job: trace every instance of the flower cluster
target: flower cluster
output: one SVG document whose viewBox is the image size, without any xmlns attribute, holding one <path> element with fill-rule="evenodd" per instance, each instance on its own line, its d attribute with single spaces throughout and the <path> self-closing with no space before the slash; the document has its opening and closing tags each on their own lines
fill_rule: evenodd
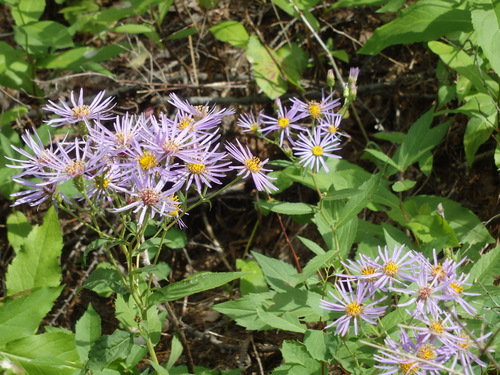
<svg viewBox="0 0 500 375">
<path fill-rule="evenodd" d="M 261 112 L 256 116 L 251 112 L 247 114 L 242 114 L 237 124 L 241 127 L 244 132 L 251 132 L 263 137 L 274 135 L 276 139 L 276 143 L 281 147 L 291 146 L 294 156 L 302 166 L 318 172 L 322 166 L 327 173 L 329 171 L 324 158 L 341 158 L 333 152 L 340 149 L 340 137 L 346 135 L 338 131 L 342 116 L 335 111 L 340 105 L 340 99 L 335 99 L 333 93 L 327 96 L 323 96 L 319 102 L 314 100 L 307 103 L 297 98 L 292 98 L 290 106 L 284 106 L 280 99 L 276 99 L 276 116 L 268 116 Z"/>
<path fill-rule="evenodd" d="M 23 170 L 13 178 L 28 189 L 12 195 L 17 199 L 14 205 L 27 204 L 37 206 L 49 199 L 56 206 L 64 201 L 70 205 L 76 200 L 90 200 L 94 206 L 106 207 L 113 212 L 131 211 L 136 214 L 138 223 L 143 224 L 150 218 L 158 217 L 181 221 L 183 207 L 180 197 L 186 197 L 190 188 L 203 196 L 208 188 L 222 184 L 222 180 L 230 171 L 235 170 L 244 177 L 252 177 L 258 190 L 267 191 L 277 190 L 265 173 L 266 160 L 261 160 L 250 152 L 242 143 L 221 145 L 219 130 L 222 118 L 235 112 L 231 109 L 218 109 L 209 105 L 193 106 L 171 93 L 169 103 L 176 109 L 172 115 L 113 115 L 110 111 L 113 107 L 112 98 L 105 98 L 101 91 L 89 105 L 84 105 L 83 90 L 77 99 L 71 94 L 71 106 L 60 99 L 61 105 L 51 102 L 43 108 L 59 116 L 46 122 L 52 126 L 75 124 L 82 135 L 73 139 L 69 136 L 46 147 L 36 132 L 27 132 L 22 137 L 27 147 L 24 149 L 13 147 L 23 157 L 9 160 L 16 162 L 9 167 Z M 68 181 L 72 181 L 79 192 L 73 196 L 69 196 L 61 191 L 61 185 Z M 241 164 L 232 165 L 229 155 Z"/>
<path fill-rule="evenodd" d="M 440 263 L 435 250 L 432 261 L 414 250 L 404 251 L 404 246 L 396 246 L 392 252 L 385 248 L 379 248 L 378 255 L 375 259 L 362 255 L 355 261 L 349 260 L 343 264 L 348 274 L 338 274 L 339 280 L 336 286 L 338 294 L 330 293 L 335 302 L 321 301 L 321 308 L 343 313 L 340 317 L 325 328 L 336 326 L 336 334 L 344 336 L 348 333 L 351 322 L 354 327 L 354 335 L 358 335 L 358 328 L 362 321 L 375 325 L 377 318 L 381 317 L 391 307 L 379 305 L 392 293 L 393 296 L 407 296 L 407 301 L 398 303 L 398 307 L 406 308 L 409 326 L 399 325 L 399 341 L 389 337 L 385 340 L 386 349 L 381 349 L 374 359 L 379 363 L 374 367 L 384 370 L 384 374 L 400 373 L 405 374 L 437 374 L 446 367 L 454 369 L 458 364 L 466 375 L 473 374 L 472 363 L 486 366 L 474 353 L 491 333 L 475 338 L 467 331 L 464 323 L 460 321 L 461 314 L 475 315 L 478 311 L 463 297 L 477 295 L 463 291 L 469 276 L 458 270 L 466 259 L 459 262 L 447 259 Z"/>
</svg>

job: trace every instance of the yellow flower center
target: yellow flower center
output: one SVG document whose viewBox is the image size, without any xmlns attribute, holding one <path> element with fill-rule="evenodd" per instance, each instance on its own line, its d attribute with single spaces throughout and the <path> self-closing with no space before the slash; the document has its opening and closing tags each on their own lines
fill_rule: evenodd
<svg viewBox="0 0 500 375">
<path fill-rule="evenodd" d="M 386 263 L 382 269 L 385 274 L 392 277 L 396 275 L 398 271 L 399 267 L 397 264 L 392 261 L 389 261 L 387 264 Z"/>
<path fill-rule="evenodd" d="M 412 363 L 401 363 L 400 362 L 399 367 L 403 372 L 405 374 L 412 374 L 416 373 L 419 369 L 419 365 L 415 362 L 410 362 Z"/>
<path fill-rule="evenodd" d="M 430 344 L 424 344 L 419 347 L 417 354 L 416 355 L 416 356 L 425 360 L 430 360 L 434 358 L 435 358 L 436 354 L 434 347 Z"/>
<path fill-rule="evenodd" d="M 445 272 L 442 266 L 443 265 L 438 264 L 437 266 L 433 266 L 431 270 L 432 275 L 435 277 L 437 276 L 438 278 L 438 280 L 442 281 L 445 277 Z"/>
<path fill-rule="evenodd" d="M 116 143 L 123 146 L 129 144 L 132 137 L 131 133 L 117 132 L 114 135 Z"/>
<path fill-rule="evenodd" d="M 317 157 L 322 155 L 323 153 L 323 148 L 321 146 L 315 145 L 312 149 L 312 154 Z"/>
<path fill-rule="evenodd" d="M 457 283 L 450 283 L 450 287 L 452 287 L 457 293 L 458 294 L 462 293 L 463 291 L 463 286 L 461 284 Z"/>
<path fill-rule="evenodd" d="M 81 119 L 85 118 L 89 116 L 91 112 L 90 107 L 87 105 L 81 105 L 74 107 L 72 110 L 72 117 L 79 119 Z"/>
<path fill-rule="evenodd" d="M 181 205 L 180 203 L 174 203 L 172 207 L 172 209 L 169 213 L 169 215 L 173 217 L 177 217 L 179 213 Z M 177 195 L 175 193 L 171 198 L 172 201 L 179 202 L 179 199 Z"/>
<path fill-rule="evenodd" d="M 261 169 L 262 168 L 260 165 L 261 162 L 260 158 L 256 157 L 255 157 L 245 160 L 244 164 L 246 169 L 253 173 L 258 173 Z"/>
<path fill-rule="evenodd" d="M 362 275 L 372 275 L 376 272 L 376 268 L 372 266 L 368 265 L 361 267 L 360 271 Z M 374 276 L 373 278 L 364 279 L 366 280 L 364 281 L 370 282 L 374 282 L 375 280 Z"/>
<path fill-rule="evenodd" d="M 201 174 L 206 170 L 206 166 L 204 163 L 196 164 L 192 163 L 188 163 L 187 166 L 188 171 L 194 174 Z"/>
<path fill-rule="evenodd" d="M 257 123 L 258 122 L 253 122 L 250 127 L 250 130 L 253 131 L 257 131 L 259 127 Z"/>
<path fill-rule="evenodd" d="M 363 306 L 354 302 L 353 302 L 349 304 L 345 307 L 346 315 L 353 317 L 357 317 L 358 316 L 361 314 L 363 310 Z"/>
<path fill-rule="evenodd" d="M 470 346 L 470 344 L 471 340 L 469 335 L 462 333 L 458 335 L 458 336 L 466 340 L 464 341 L 466 342 L 458 342 L 458 345 L 465 350 L 469 350 Z"/>
<path fill-rule="evenodd" d="M 107 188 L 111 179 L 108 178 L 104 175 L 99 175 L 101 176 L 96 176 L 95 180 L 94 178 L 94 183 L 97 188 L 101 190 Z"/>
<path fill-rule="evenodd" d="M 140 167 L 144 170 L 149 170 L 157 166 L 157 158 L 153 155 L 150 154 L 149 151 L 145 151 L 144 154 L 136 159 L 138 162 Z"/>
<path fill-rule="evenodd" d="M 279 118 L 278 121 L 278 125 L 282 128 L 284 129 L 285 128 L 289 126 L 290 122 L 288 118 L 284 117 L 283 118 Z"/>
<path fill-rule="evenodd" d="M 338 127 L 337 127 L 333 124 L 331 124 L 328 129 L 330 133 L 334 134 L 335 133 L 338 131 Z"/>
<path fill-rule="evenodd" d="M 430 323 L 429 328 L 431 330 L 436 334 L 438 335 L 442 335 L 444 331 L 444 328 L 442 324 L 438 321 L 434 321 Z"/>
<path fill-rule="evenodd" d="M 308 109 L 311 116 L 311 117 L 316 118 L 316 119 L 320 117 L 321 113 L 321 108 L 320 104 L 314 101 L 310 101 Z"/>
<path fill-rule="evenodd" d="M 174 154 L 174 155 L 179 152 L 180 149 L 176 141 L 166 141 L 164 143 L 163 141 L 162 147 L 163 151 L 168 154 Z"/>
<path fill-rule="evenodd" d="M 179 128 L 182 130 L 183 130 L 189 126 L 193 123 L 193 119 L 192 119 L 189 117 L 184 117 L 178 124 Z"/>
</svg>

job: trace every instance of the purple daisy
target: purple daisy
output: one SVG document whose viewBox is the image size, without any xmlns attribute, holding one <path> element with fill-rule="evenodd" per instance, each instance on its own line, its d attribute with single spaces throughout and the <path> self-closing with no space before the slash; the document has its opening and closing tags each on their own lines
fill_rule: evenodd
<svg viewBox="0 0 500 375">
<path fill-rule="evenodd" d="M 326 330 L 334 325 L 338 325 L 335 333 L 344 336 L 347 334 L 351 321 L 353 322 L 355 335 L 358 335 L 358 321 L 360 318 L 369 323 L 375 325 L 377 324 L 375 320 L 384 313 L 386 307 L 373 307 L 388 297 L 386 296 L 367 304 L 366 302 L 370 296 L 369 291 L 363 282 L 359 284 L 355 293 L 353 292 L 351 284 L 348 280 L 347 282 L 340 282 L 335 286 L 341 297 L 337 297 L 334 293 L 330 292 L 331 295 L 338 303 L 329 302 L 325 300 L 321 300 L 320 307 L 328 310 L 344 312 L 344 315 L 325 327 Z"/>
<path fill-rule="evenodd" d="M 295 144 L 293 148 L 294 153 L 299 159 L 300 157 L 299 163 L 303 164 L 304 167 L 309 167 L 317 172 L 319 172 L 321 165 L 327 173 L 329 170 L 325 162 L 325 157 L 336 158 L 341 158 L 341 157 L 332 153 L 332 152 L 340 149 L 339 144 L 340 144 L 337 138 L 331 135 L 322 133 L 320 128 L 316 127 L 311 135 L 309 130 L 298 134 L 299 139 Z"/>
<path fill-rule="evenodd" d="M 262 160 L 255 156 L 253 156 L 248 146 L 243 146 L 236 138 L 237 147 L 230 143 L 226 143 L 226 148 L 230 155 L 242 164 L 241 166 L 232 166 L 232 169 L 239 170 L 238 176 L 243 175 L 243 178 L 247 178 L 250 174 L 258 191 L 262 191 L 271 192 L 272 189 L 276 191 L 279 189 L 269 181 L 274 178 L 264 175 L 264 172 L 268 172 L 272 170 L 263 168 L 269 159 Z"/>
</svg>

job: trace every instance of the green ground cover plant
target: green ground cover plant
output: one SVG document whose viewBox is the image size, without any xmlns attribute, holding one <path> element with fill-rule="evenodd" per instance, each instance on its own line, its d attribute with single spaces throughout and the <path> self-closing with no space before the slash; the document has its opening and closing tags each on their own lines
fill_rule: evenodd
<svg viewBox="0 0 500 375">
<path fill-rule="evenodd" d="M 1 191 L 14 208 L 6 220 L 7 236 L 14 255 L 4 275 L 5 284 L 0 304 L 0 367 L 5 374 L 243 374 L 244 368 L 219 369 L 204 367 L 192 361 L 182 325 L 172 305 L 177 300 L 224 286 L 227 299 L 211 308 L 250 332 L 274 331 L 288 333 L 295 339 L 284 339 L 280 349 L 283 360 L 278 366 L 261 370 L 273 374 L 323 374 L 339 372 L 354 374 L 485 374 L 499 371 L 497 348 L 499 339 L 498 304 L 499 245 L 487 226 L 474 212 L 448 197 L 420 193 L 415 171 L 429 177 L 435 168 L 434 155 L 450 128 L 454 115 L 467 116 L 463 145 L 467 163 L 472 169 L 478 149 L 492 138 L 497 143 L 491 158 L 500 167 L 498 121 L 498 66 L 495 37 L 500 30 L 500 2 L 423 0 L 407 4 L 402 1 L 341 1 L 323 4 L 325 13 L 344 7 L 379 6 L 379 11 L 397 14 L 392 20 L 377 28 L 358 53 L 376 56 L 392 45 L 424 42 L 428 51 L 440 57 L 435 70 L 440 84 L 435 102 L 404 132 L 378 132 L 364 147 L 363 158 L 367 164 L 356 164 L 340 156 L 350 136 L 343 131 L 343 119 L 356 116 L 359 68 L 353 67 L 343 76 L 336 63 L 350 60 L 348 55 L 320 37 L 321 19 L 312 10 L 324 2 L 274 0 L 272 6 L 301 23 L 322 52 L 313 60 L 300 35 L 277 49 L 267 45 L 259 30 L 227 18 L 207 28 L 215 39 L 244 52 L 260 92 L 274 103 L 273 110 L 245 110 L 235 117 L 235 106 L 195 105 L 173 93 L 167 96 L 168 110 L 157 114 L 138 112 L 116 115 L 113 110 L 117 100 L 100 91 L 92 100 L 85 95 L 88 86 L 68 93 L 71 100 L 55 99 L 43 103 L 44 122 L 19 134 L 10 124 L 29 109 L 22 106 L 1 113 Z M 13 19 L 13 43 L 0 42 L 0 83 L 7 88 L 21 90 L 39 99 L 45 96 L 35 77 L 45 70 L 56 76 L 68 71 L 115 75 L 104 63 L 121 52 L 139 49 L 138 35 L 164 49 L 168 40 L 191 39 L 203 30 L 189 25 L 165 36 L 161 26 L 168 13 L 176 11 L 175 1 L 131 0 L 104 7 L 95 1 L 59 1 L 61 22 L 44 19 L 45 1 L 3 0 Z M 287 242 L 292 263 L 265 255 L 253 248 L 258 221 L 241 258 L 235 262 L 236 271 L 221 272 L 206 270 L 172 282 L 172 265 L 163 260 L 162 253 L 187 246 L 186 219 L 202 205 L 209 206 L 244 179 L 257 191 L 254 207 L 260 218 L 275 214 Z M 100 313 L 90 304 L 71 330 L 45 324 L 44 319 L 62 292 L 60 259 L 64 245 L 59 222 L 63 214 L 94 232 L 98 239 L 88 243 L 83 258 L 99 250 L 106 255 L 81 286 L 113 301 L 118 328 L 104 335 Z M 308 68 L 329 63 L 320 96 L 306 100 L 302 81 Z M 300 243 L 309 251 L 307 261 L 299 257 L 283 223 L 285 216 L 319 234 L 316 240 L 297 234 Z M 103 40 L 118 33 L 129 36 L 128 41 L 96 47 L 75 42 L 90 33 Z M 167 319 L 174 328 L 166 361 L 158 358 L 158 348 Z M 224 121 L 235 121 L 240 133 L 229 141 L 222 132 Z M 19 208 L 28 206 L 37 210 L 44 220 L 35 226 Z M 254 140 L 276 151 L 265 157 L 252 147 Z M 218 7 L 217 1 L 198 1 L 202 13 Z M 288 192 L 297 185 L 311 198 L 304 200 Z M 382 147 L 382 142 L 391 142 L 391 152 Z M 367 220 L 373 214 L 384 220 Z"/>
</svg>

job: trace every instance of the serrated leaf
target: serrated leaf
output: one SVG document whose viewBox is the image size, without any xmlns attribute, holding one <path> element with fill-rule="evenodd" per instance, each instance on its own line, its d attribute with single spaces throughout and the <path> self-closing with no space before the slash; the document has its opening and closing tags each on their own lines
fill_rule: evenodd
<svg viewBox="0 0 500 375">
<path fill-rule="evenodd" d="M 276 329 L 292 332 L 305 333 L 306 329 L 305 325 L 301 324 L 299 320 L 295 315 L 288 313 L 283 314 L 281 317 L 271 313 L 269 313 L 261 309 L 257 309 L 257 314 L 262 321 L 272 327 Z"/>
<path fill-rule="evenodd" d="M 104 335 L 99 338 L 92 347 L 89 352 L 89 360 L 86 365 L 86 369 L 96 371 L 100 371 L 102 370 L 116 360 L 126 358 L 133 344 L 133 338 L 131 333 L 120 330 L 116 330 L 110 335 Z"/>
<path fill-rule="evenodd" d="M 200 272 L 190 276 L 181 281 L 170 284 L 162 288 L 150 298 L 150 302 L 156 304 L 179 299 L 190 295 L 219 287 L 228 283 L 244 275 L 244 272 Z"/>
<path fill-rule="evenodd" d="M 286 92 L 288 86 L 286 80 L 282 77 L 281 72 L 276 63 L 277 62 L 277 58 L 272 50 L 266 49 L 260 42 L 256 35 L 252 35 L 249 39 L 246 54 L 247 58 L 252 65 L 255 79 L 258 85 L 269 98 L 274 99 L 282 95 Z M 270 55 L 271 53 L 274 57 L 274 59 Z"/>
<path fill-rule="evenodd" d="M 28 292 L 30 294 L 18 296 L 12 299 L 7 298 L 0 303 L 0 332 L 2 332 L 2 339 L 0 343 L 0 347 L 13 340 L 29 336 L 35 333 L 40 323 L 45 316 L 53 308 L 53 303 L 62 290 L 62 287 L 41 287 Z"/>
<path fill-rule="evenodd" d="M 255 261 L 251 259 L 246 260 L 240 259 L 236 259 L 236 268 L 241 271 L 246 273 L 240 278 L 240 291 L 242 295 L 246 295 L 252 293 L 258 293 L 270 291 L 267 286 L 266 281 L 261 269 Z"/>
<path fill-rule="evenodd" d="M 8 294 L 12 294 L 39 286 L 56 286 L 60 284 L 61 274 L 59 263 L 59 258 L 63 245 L 59 221 L 55 210 L 52 206 L 45 215 L 43 225 L 34 227 L 24 242 L 22 249 L 8 268 L 6 279 Z"/>
<path fill-rule="evenodd" d="M 435 0 L 421 0 L 413 3 L 403 10 L 399 12 L 397 18 L 387 24 L 377 28 L 358 53 L 364 54 L 375 55 L 387 47 L 393 45 L 436 40 L 449 33 L 457 31 L 468 32 L 472 31 L 472 26 L 470 20 L 470 13 L 462 9 L 453 8 L 454 2 Z"/>
<path fill-rule="evenodd" d="M 249 35 L 244 27 L 240 22 L 234 21 L 225 21 L 213 26 L 209 29 L 216 39 L 220 40 L 220 41 L 229 43 L 234 46 L 238 48 L 246 48 L 249 39 Z"/>
<path fill-rule="evenodd" d="M 472 166 L 476 154 L 479 147 L 489 139 L 494 129 L 491 125 L 486 119 L 477 117 L 469 118 L 463 140 L 466 157 L 467 162 L 469 166 Z"/>
<path fill-rule="evenodd" d="M 100 295 L 105 295 L 110 294 L 111 291 L 116 293 L 123 294 L 127 293 L 127 290 L 117 270 L 113 268 L 110 264 L 105 263 L 101 263 L 90 275 L 87 279 L 83 285 L 84 288 L 89 289 L 94 291 Z"/>
<path fill-rule="evenodd" d="M 91 347 L 101 335 L 101 320 L 99 314 L 94 309 L 91 303 L 89 303 L 88 308 L 79 320 L 75 323 L 75 337 L 76 347 L 80 360 L 82 363 L 86 361 Z"/>
<path fill-rule="evenodd" d="M 310 250 L 315 254 L 317 255 L 321 255 L 326 253 L 324 249 L 314 241 L 311 240 L 307 238 L 301 236 L 297 236 L 298 239 Z"/>
<path fill-rule="evenodd" d="M 483 254 L 477 262 L 473 266 L 470 271 L 470 278 L 474 283 L 479 282 L 486 285 L 494 285 L 495 281 L 495 276 L 498 276 L 500 273 L 500 246 L 498 246 L 493 249 L 485 254 Z"/>
<path fill-rule="evenodd" d="M 298 273 L 296 269 L 291 265 L 280 260 L 268 257 L 262 254 L 252 251 L 252 254 L 256 259 L 260 266 L 269 285 L 274 289 L 278 291 L 285 291 L 287 285 L 295 285 L 295 278 Z"/>
<path fill-rule="evenodd" d="M 497 74 L 500 75 L 500 55 L 497 53 L 500 49 L 500 4 L 498 1 L 486 0 L 476 0 L 471 3 L 471 17 L 475 32 L 477 33 L 477 42 L 481 48 L 483 53 L 486 57 Z"/>
</svg>

